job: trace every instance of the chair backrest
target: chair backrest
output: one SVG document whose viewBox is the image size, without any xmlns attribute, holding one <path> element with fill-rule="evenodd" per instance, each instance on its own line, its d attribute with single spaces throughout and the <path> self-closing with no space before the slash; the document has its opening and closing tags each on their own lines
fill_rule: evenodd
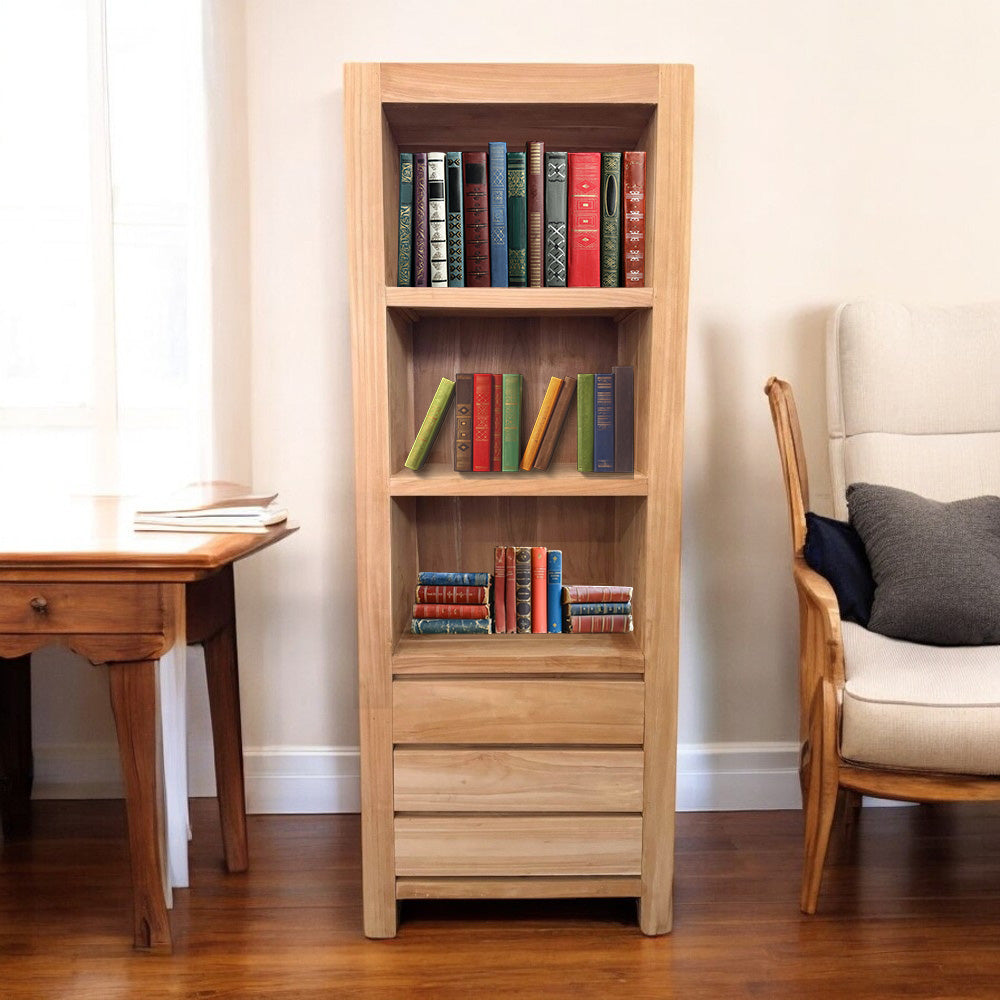
<svg viewBox="0 0 1000 1000">
<path fill-rule="evenodd" d="M 805 513 L 809 508 L 809 492 L 807 466 L 794 397 L 789 383 L 772 376 L 765 386 L 765 393 L 768 397 L 781 461 L 791 526 L 793 550 L 795 555 L 801 555 L 804 546 L 806 531 Z"/>
<path fill-rule="evenodd" d="M 948 308 L 916 307 L 888 303 L 862 302 L 841 305 L 832 320 L 827 337 L 827 391 L 830 462 L 835 516 L 847 519 L 845 492 L 851 482 L 870 482 L 899 487 L 942 502 L 1000 491 L 1000 304 Z"/>
</svg>

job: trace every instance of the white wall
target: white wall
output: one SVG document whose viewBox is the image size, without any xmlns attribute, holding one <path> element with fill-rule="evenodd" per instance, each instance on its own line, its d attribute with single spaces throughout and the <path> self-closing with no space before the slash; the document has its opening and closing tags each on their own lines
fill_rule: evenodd
<svg viewBox="0 0 1000 1000">
<path fill-rule="evenodd" d="M 830 508 L 823 435 L 822 340 L 826 315 L 843 298 L 874 296 L 944 303 L 997 298 L 996 265 L 1000 257 L 1000 60 L 1000 6 L 993 2 L 738 0 L 636 0 L 616 8 L 590 0 L 509 3 L 502 8 L 441 0 L 430 7 L 380 0 L 248 0 L 246 25 L 251 239 L 252 433 L 254 480 L 278 485 L 303 525 L 299 535 L 239 570 L 245 728 L 252 807 L 346 808 L 353 802 L 356 742 L 352 440 L 342 117 L 343 61 L 450 61 L 691 62 L 696 68 L 693 238 L 686 448 L 679 803 L 683 807 L 795 805 L 795 625 L 787 521 L 763 384 L 773 372 L 791 380 L 797 389 L 818 510 Z"/>
</svg>

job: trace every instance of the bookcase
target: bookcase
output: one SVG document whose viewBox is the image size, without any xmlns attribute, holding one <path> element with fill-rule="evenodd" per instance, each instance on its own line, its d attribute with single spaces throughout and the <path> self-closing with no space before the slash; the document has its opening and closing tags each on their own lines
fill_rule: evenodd
<svg viewBox="0 0 1000 1000">
<path fill-rule="evenodd" d="M 693 68 L 679 65 L 379 64 L 345 66 L 345 120 L 355 445 L 364 926 L 370 938 L 396 934 L 398 900 L 422 898 L 635 897 L 643 933 L 666 933 L 672 921 L 683 408 L 689 265 Z M 496 138 L 514 149 L 541 138 L 550 150 L 646 150 L 646 287 L 637 288 L 396 288 L 399 154 L 406 151 L 483 149 Z M 421 473 L 402 466 L 438 379 L 460 372 L 522 372 L 525 420 L 536 413 L 549 376 L 610 370 L 614 364 L 632 365 L 635 373 L 635 473 L 627 476 L 578 472 L 574 406 L 546 473 L 455 473 L 450 416 Z M 407 635 L 418 569 L 491 570 L 497 543 L 562 548 L 566 582 L 632 584 L 635 632 L 621 635 Z"/>
</svg>

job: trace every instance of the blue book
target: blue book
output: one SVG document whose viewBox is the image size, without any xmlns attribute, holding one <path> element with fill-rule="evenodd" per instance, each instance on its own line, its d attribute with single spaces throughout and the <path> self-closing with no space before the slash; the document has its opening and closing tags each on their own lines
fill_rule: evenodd
<svg viewBox="0 0 1000 1000">
<path fill-rule="evenodd" d="M 490 261 L 492 287 L 508 287 L 507 207 L 507 149 L 506 142 L 490 142 L 488 157 L 489 191 Z"/>
<path fill-rule="evenodd" d="M 461 152 L 446 152 L 445 159 L 448 280 L 448 287 L 465 287 L 463 189 L 463 165 Z"/>
<path fill-rule="evenodd" d="M 475 633 L 490 634 L 492 630 L 492 619 L 438 619 L 412 618 L 411 623 L 411 630 L 413 634 L 466 634 Z"/>
<path fill-rule="evenodd" d="M 424 571 L 418 573 L 418 585 L 445 586 L 473 586 L 488 587 L 490 583 L 490 574 L 477 572 L 428 572 Z"/>
<path fill-rule="evenodd" d="M 562 633 L 562 612 L 561 601 L 562 579 L 562 550 L 548 549 L 546 561 L 547 575 L 547 632 L 552 633 Z"/>
<path fill-rule="evenodd" d="M 615 426 L 614 422 L 615 408 L 614 392 L 615 386 L 613 373 L 595 375 L 594 402 L 594 472 L 615 472 Z"/>
<path fill-rule="evenodd" d="M 632 605 L 630 601 L 626 603 L 581 603 L 569 605 L 569 614 L 579 616 L 597 616 L 623 614 L 628 615 L 632 614 Z"/>
</svg>

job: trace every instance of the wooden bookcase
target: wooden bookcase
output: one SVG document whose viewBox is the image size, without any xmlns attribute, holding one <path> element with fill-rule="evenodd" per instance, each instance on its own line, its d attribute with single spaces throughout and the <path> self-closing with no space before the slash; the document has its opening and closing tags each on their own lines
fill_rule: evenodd
<svg viewBox="0 0 1000 1000">
<path fill-rule="evenodd" d="M 669 65 L 380 64 L 345 66 L 345 116 L 356 473 L 357 561 L 365 934 L 374 938 L 396 934 L 398 899 L 625 896 L 639 899 L 639 925 L 647 935 L 669 932 L 672 918 L 683 409 L 689 258 L 693 69 Z M 647 151 L 647 287 L 611 289 L 441 289 L 396 287 L 399 152 L 484 149 L 489 140 L 504 139 L 512 150 L 537 137 L 550 149 Z M 635 366 L 635 475 L 585 475 L 576 471 L 574 406 L 547 473 L 463 474 L 452 472 L 452 420 L 450 416 L 423 471 L 414 474 L 402 464 L 440 376 L 465 371 L 524 373 L 524 419 L 530 427 L 549 376 L 609 370 L 615 363 Z M 417 569 L 492 570 L 495 544 L 539 544 L 563 549 L 566 582 L 633 584 L 635 632 L 628 635 L 408 636 Z"/>
</svg>

